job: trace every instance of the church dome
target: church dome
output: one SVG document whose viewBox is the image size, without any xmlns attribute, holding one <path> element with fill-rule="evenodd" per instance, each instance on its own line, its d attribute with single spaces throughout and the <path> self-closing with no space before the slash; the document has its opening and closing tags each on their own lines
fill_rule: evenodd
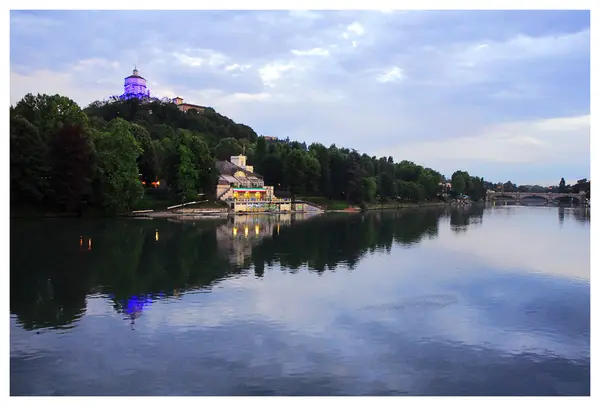
<svg viewBox="0 0 600 406">
<path fill-rule="evenodd" d="M 150 96 L 150 92 L 146 85 L 146 79 L 140 76 L 137 68 L 134 67 L 133 74 L 129 76 L 124 79 L 124 93 L 121 97 L 127 99 L 132 98 L 136 98 L 140 99 L 145 98 Z"/>
</svg>

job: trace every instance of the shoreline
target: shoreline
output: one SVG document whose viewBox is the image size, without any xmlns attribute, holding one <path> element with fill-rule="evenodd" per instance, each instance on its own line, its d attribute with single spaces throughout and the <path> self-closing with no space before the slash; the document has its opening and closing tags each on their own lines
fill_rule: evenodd
<svg viewBox="0 0 600 406">
<path fill-rule="evenodd" d="M 420 203 L 406 203 L 392 204 L 388 203 L 380 205 L 371 204 L 363 208 L 356 206 L 343 209 L 324 209 L 320 211 L 265 212 L 235 213 L 228 212 L 227 209 L 209 208 L 203 209 L 187 209 L 172 211 L 163 209 L 161 210 L 141 210 L 128 213 L 124 213 L 109 215 L 103 215 L 95 213 L 64 213 L 32 212 L 21 213 L 15 214 L 11 213 L 10 219 L 73 219 L 77 218 L 82 220 L 123 218 L 150 219 L 158 218 L 177 219 L 211 220 L 238 215 L 250 215 L 301 214 L 313 214 L 315 215 L 327 213 L 356 213 L 385 210 L 388 211 L 394 210 L 417 209 L 435 207 L 464 207 L 476 204 L 484 204 L 488 202 L 450 203 L 452 202 L 422 202 Z M 581 207 L 591 207 L 588 205 L 582 205 Z"/>
<path fill-rule="evenodd" d="M 357 213 L 369 211 L 384 210 L 397 210 L 426 207 L 442 207 L 451 204 L 440 202 L 402 204 L 369 206 L 362 209 L 358 207 L 343 209 L 325 209 L 319 212 L 311 211 L 297 211 L 285 213 L 262 212 L 248 213 L 230 213 L 222 209 L 186 210 L 182 212 L 162 210 L 153 211 L 142 210 L 137 212 L 125 213 L 110 215 L 101 215 L 70 213 L 42 213 L 44 212 L 21 214 L 11 214 L 10 219 L 85 219 L 85 220 L 94 219 L 131 218 L 142 219 L 165 218 L 194 219 L 215 219 L 238 215 L 269 214 L 306 214 L 341 213 Z"/>
</svg>

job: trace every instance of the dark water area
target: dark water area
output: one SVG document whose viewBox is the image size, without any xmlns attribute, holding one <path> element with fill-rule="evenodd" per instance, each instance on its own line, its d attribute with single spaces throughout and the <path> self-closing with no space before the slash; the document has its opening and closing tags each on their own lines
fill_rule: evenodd
<svg viewBox="0 0 600 406">
<path fill-rule="evenodd" d="M 502 206 L 454 208 L 446 208 L 312 216 L 238 216 L 234 218 L 188 222 L 163 219 L 57 220 L 11 220 L 10 319 L 10 395 L 590 395 L 590 211 L 584 208 Z"/>
</svg>

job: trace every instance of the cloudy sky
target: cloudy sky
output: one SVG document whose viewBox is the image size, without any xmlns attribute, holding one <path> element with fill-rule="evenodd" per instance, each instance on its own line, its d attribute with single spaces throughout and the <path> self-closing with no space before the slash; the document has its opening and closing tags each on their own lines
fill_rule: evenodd
<svg viewBox="0 0 600 406">
<path fill-rule="evenodd" d="M 123 78 L 130 74 L 135 63 L 155 96 L 183 97 L 187 102 L 209 106 L 239 122 L 252 126 L 259 134 L 348 147 L 373 155 L 391 156 L 397 161 L 407 159 L 436 169 L 448 176 L 458 168 L 493 181 L 512 181 L 516 183 L 557 184 L 562 176 L 569 182 L 590 175 L 589 115 L 590 111 L 590 15 L 588 11 L 231 11 L 11 11 L 11 104 L 15 103 L 28 92 L 67 95 L 81 105 L 122 92 Z"/>
</svg>

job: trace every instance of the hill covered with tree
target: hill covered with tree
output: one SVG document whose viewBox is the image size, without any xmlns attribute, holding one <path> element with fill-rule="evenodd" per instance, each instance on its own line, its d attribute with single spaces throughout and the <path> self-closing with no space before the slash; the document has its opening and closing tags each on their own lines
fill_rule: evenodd
<svg viewBox="0 0 600 406">
<path fill-rule="evenodd" d="M 439 172 L 407 160 L 395 163 L 392 157 L 375 157 L 352 149 L 315 143 L 308 145 L 295 141 L 276 141 L 260 136 L 249 126 L 237 123 L 207 106 L 202 113 L 194 110 L 182 112 L 173 104 L 156 100 L 148 102 L 132 99 L 123 101 L 95 102 L 83 109 L 66 96 L 28 94 L 10 109 L 11 203 L 41 207 L 52 211 L 81 212 L 91 208 L 107 213 L 127 212 L 134 208 L 144 194 L 143 181 L 146 185 L 159 180 L 167 193 L 174 201 L 195 200 L 201 192 L 210 198 L 213 194 L 218 175 L 214 160 L 224 160 L 243 151 L 256 172 L 263 175 L 266 184 L 275 186 L 276 193 L 288 193 L 294 196 L 314 196 L 356 204 L 390 200 L 417 201 L 437 198 L 444 189 L 440 185 L 448 180 Z M 484 197 L 486 190 L 495 186 L 463 171 L 456 171 L 451 178 L 452 186 L 451 194 L 465 194 L 476 200 Z"/>
</svg>

